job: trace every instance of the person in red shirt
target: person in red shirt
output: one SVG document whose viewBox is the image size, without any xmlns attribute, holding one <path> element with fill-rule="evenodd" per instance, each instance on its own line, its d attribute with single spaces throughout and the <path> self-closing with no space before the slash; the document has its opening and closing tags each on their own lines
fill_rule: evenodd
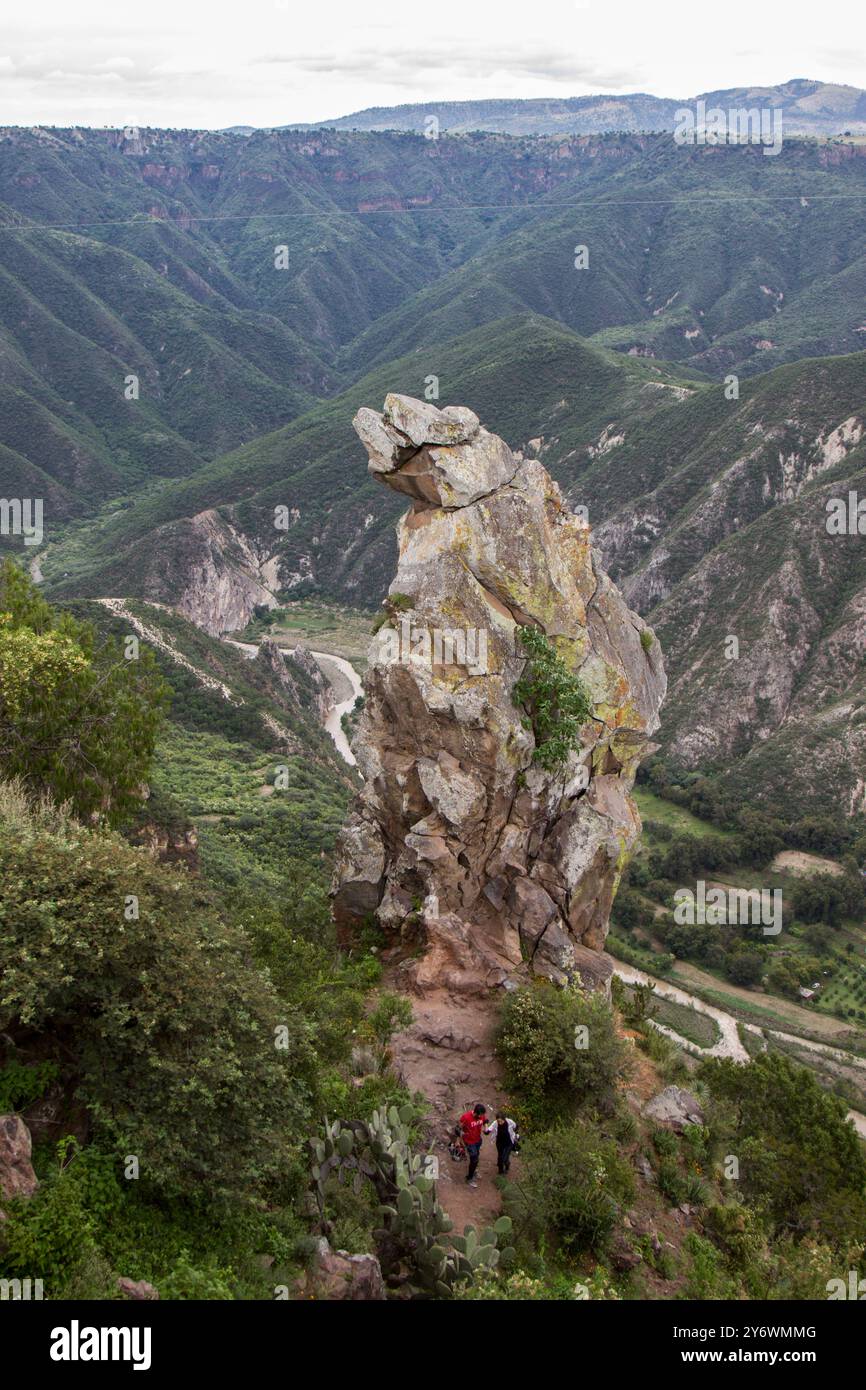
<svg viewBox="0 0 866 1390">
<path fill-rule="evenodd" d="M 484 1122 L 486 1114 L 486 1108 L 483 1104 L 477 1103 L 472 1110 L 467 1109 L 460 1117 L 461 1136 L 469 1158 L 469 1164 L 466 1182 L 474 1187 L 478 1185 L 475 1178 L 483 1137 Z"/>
</svg>

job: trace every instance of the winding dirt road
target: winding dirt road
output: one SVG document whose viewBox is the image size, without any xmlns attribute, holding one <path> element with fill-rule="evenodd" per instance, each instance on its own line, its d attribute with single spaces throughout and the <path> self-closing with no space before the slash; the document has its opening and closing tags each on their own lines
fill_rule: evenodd
<svg viewBox="0 0 866 1390">
<path fill-rule="evenodd" d="M 778 1030 L 768 1029 L 763 1030 L 754 1024 L 740 1023 L 735 1017 L 676 986 L 651 976 L 640 970 L 627 964 L 616 962 L 614 974 L 626 984 L 652 983 L 658 996 L 689 1007 L 712 1018 L 720 1029 L 721 1037 L 711 1048 L 703 1048 L 678 1034 L 672 1028 L 651 1019 L 655 1028 L 685 1050 L 698 1057 L 726 1057 L 744 1064 L 752 1059 L 739 1036 L 738 1026 L 759 1037 L 768 1036 L 826 1057 L 831 1060 L 866 1071 L 866 1065 L 852 1054 L 836 1048 Z M 852 1109 L 847 1114 L 862 1138 L 866 1139 L 866 1115 Z"/>
<path fill-rule="evenodd" d="M 319 652 L 311 649 L 310 653 L 319 666 L 328 682 L 334 686 L 332 675 L 328 670 L 329 665 L 334 668 L 348 681 L 351 692 L 349 696 L 332 706 L 322 725 L 329 734 L 341 756 L 347 764 L 354 766 L 357 762 L 341 725 L 342 715 L 350 712 L 357 698 L 362 692 L 361 678 L 348 660 L 330 653 Z M 259 645 L 224 637 L 227 643 L 240 650 L 252 660 L 259 652 Z M 295 648 L 279 648 L 287 655 L 291 655 Z"/>
</svg>

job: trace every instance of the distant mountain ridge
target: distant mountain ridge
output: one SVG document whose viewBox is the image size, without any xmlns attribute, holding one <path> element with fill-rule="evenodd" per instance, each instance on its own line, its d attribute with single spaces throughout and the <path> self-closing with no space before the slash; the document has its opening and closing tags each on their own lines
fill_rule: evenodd
<svg viewBox="0 0 866 1390">
<path fill-rule="evenodd" d="M 758 778 L 761 798 L 790 794 L 854 814 L 866 808 L 866 686 L 863 665 L 866 577 L 857 536 L 830 537 L 824 526 L 828 499 L 866 493 L 866 230 L 866 141 L 786 139 L 777 159 L 752 146 L 680 146 L 669 134 L 565 135 L 552 139 L 485 133 L 430 140 L 409 132 L 261 131 L 249 137 L 186 131 L 91 131 L 0 128 L 0 494 L 44 499 L 47 544 L 36 560 L 51 596 L 68 600 L 121 596 L 168 605 L 211 636 L 243 627 L 257 606 L 315 595 L 366 608 L 377 604 L 393 574 L 396 503 L 368 478 L 351 432 L 352 414 L 394 390 L 468 406 L 511 445 L 539 456 L 574 505 L 585 505 L 608 571 L 660 637 L 672 681 L 659 742 L 672 760 Z M 738 636 L 743 658 L 726 661 L 718 634 Z M 0 545 L 34 558 L 14 533 Z M 741 394 L 725 395 L 732 373 Z"/>
<path fill-rule="evenodd" d="M 646 93 L 603 94 L 561 98 L 489 99 L 474 101 L 433 101 L 386 107 L 373 107 L 332 119 L 287 125 L 284 129 L 335 129 L 365 131 L 400 130 L 423 134 L 428 118 L 436 116 L 440 130 L 453 134 L 480 131 L 519 135 L 593 134 L 611 132 L 660 132 L 674 130 L 677 111 L 703 100 L 709 108 L 769 107 L 782 109 L 784 126 L 790 134 L 826 136 L 844 133 L 866 133 L 866 91 L 857 87 L 806 79 L 796 79 L 773 86 L 731 87 L 684 98 L 657 97 Z M 251 127 L 235 127 L 236 133 L 248 133 Z"/>
</svg>

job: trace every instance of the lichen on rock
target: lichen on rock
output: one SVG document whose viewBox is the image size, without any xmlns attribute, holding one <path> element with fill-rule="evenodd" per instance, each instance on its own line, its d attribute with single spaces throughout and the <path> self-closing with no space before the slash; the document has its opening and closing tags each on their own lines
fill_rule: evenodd
<svg viewBox="0 0 866 1390">
<path fill-rule="evenodd" d="M 611 970 L 603 949 L 616 885 L 641 828 L 630 790 L 655 728 L 666 684 L 658 643 L 641 642 L 645 626 L 599 567 L 586 523 L 566 507 L 558 487 L 538 461 L 522 459 L 464 408 L 435 406 L 392 393 L 381 415 L 365 407 L 354 420 L 375 477 L 413 500 L 398 528 L 399 560 L 382 624 L 373 638 L 355 749 L 364 783 L 341 836 L 332 894 L 335 919 L 345 930 L 374 912 L 385 929 L 408 945 L 405 976 L 409 988 L 477 993 L 534 971 L 562 984 L 579 976 L 590 987 L 606 986 Z M 528 661 L 520 626 L 537 628 L 588 695 L 591 711 L 563 765 L 551 771 L 538 766 L 532 721 L 513 696 Z"/>
</svg>

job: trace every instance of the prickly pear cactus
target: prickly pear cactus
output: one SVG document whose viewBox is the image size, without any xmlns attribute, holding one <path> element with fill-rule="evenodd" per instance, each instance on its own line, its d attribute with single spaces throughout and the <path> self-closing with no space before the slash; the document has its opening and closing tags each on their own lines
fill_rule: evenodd
<svg viewBox="0 0 866 1390">
<path fill-rule="evenodd" d="M 360 1193 L 365 1178 L 373 1184 L 379 1199 L 380 1226 L 374 1233 L 384 1276 L 398 1277 L 401 1265 L 410 1268 L 409 1287 L 416 1296 L 450 1298 L 458 1284 L 472 1279 L 479 1268 L 490 1269 L 512 1262 L 515 1251 L 505 1242 L 512 1229 L 511 1219 L 505 1215 L 479 1234 L 474 1226 L 467 1225 L 462 1236 L 450 1235 L 452 1223 L 438 1202 L 435 1179 L 429 1175 L 429 1156 L 413 1152 L 409 1127 L 418 1116 L 412 1105 L 374 1111 L 370 1121 L 325 1121 L 324 1138 L 312 1140 L 312 1185 L 321 1219 L 324 1223 L 325 1185 L 333 1174 L 342 1182 L 350 1175 L 355 1193 Z"/>
</svg>

